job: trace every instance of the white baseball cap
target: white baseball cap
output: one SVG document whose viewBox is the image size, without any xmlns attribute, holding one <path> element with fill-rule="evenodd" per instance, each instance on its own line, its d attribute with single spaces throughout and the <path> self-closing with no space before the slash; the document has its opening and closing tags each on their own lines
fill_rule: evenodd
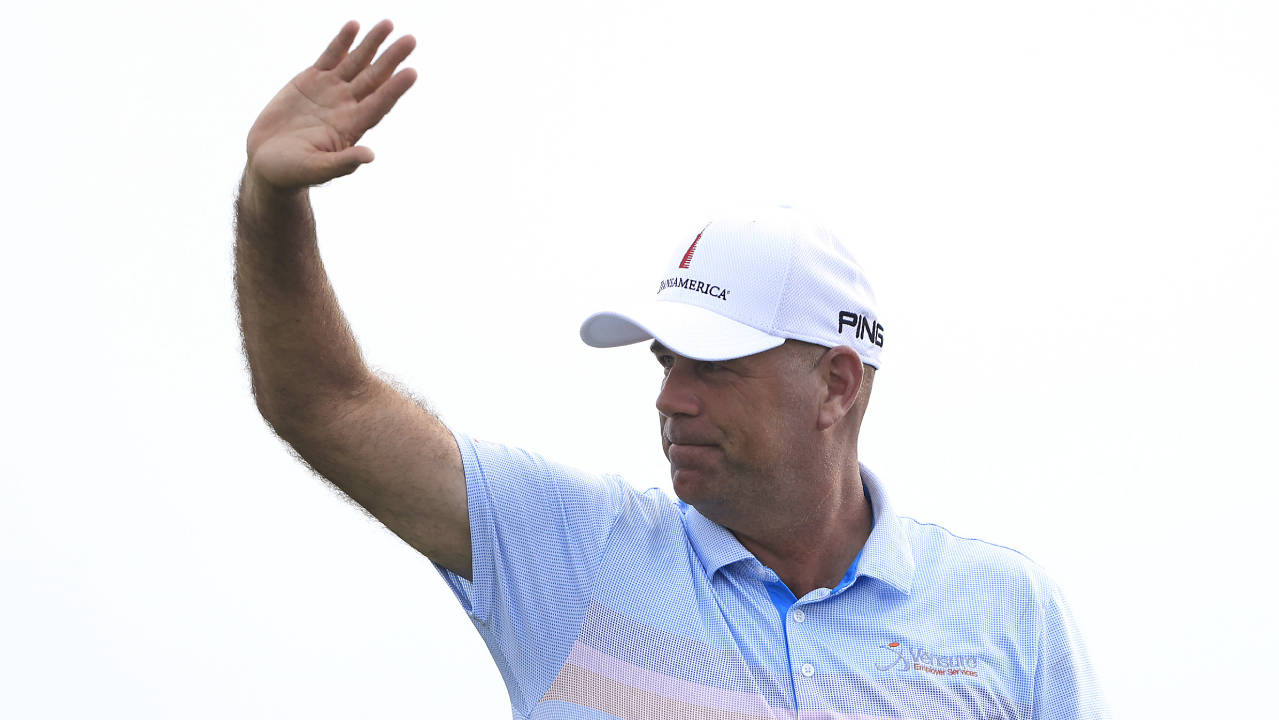
<svg viewBox="0 0 1279 720">
<path fill-rule="evenodd" d="M 579 332 L 584 342 L 595 347 L 614 347 L 654 339 L 681 356 L 708 361 L 732 359 L 768 350 L 792 338 L 828 347 L 847 345 L 856 350 L 864 363 L 879 369 L 884 336 L 872 291 L 858 262 L 832 233 L 802 213 L 786 206 L 740 212 L 713 220 L 691 239 L 681 242 L 660 281 L 655 298 L 627 309 L 598 312 L 585 319 Z"/>
</svg>

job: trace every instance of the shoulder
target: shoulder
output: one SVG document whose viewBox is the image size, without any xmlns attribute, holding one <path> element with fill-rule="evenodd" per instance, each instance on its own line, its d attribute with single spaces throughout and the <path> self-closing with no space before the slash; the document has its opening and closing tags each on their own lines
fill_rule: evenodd
<svg viewBox="0 0 1279 720">
<path fill-rule="evenodd" d="M 1022 605 L 1024 611 L 1034 611 L 1057 593 L 1056 586 L 1043 567 L 1018 550 L 984 539 L 958 535 L 940 525 L 922 522 L 910 517 L 900 517 L 899 521 L 913 551 L 917 577 L 933 587 L 942 587 L 951 592 L 965 592 L 971 597 L 982 597 L 1005 604 Z"/>
<path fill-rule="evenodd" d="M 639 524 L 668 522 L 679 517 L 673 501 L 657 488 L 641 490 L 618 474 L 588 470 L 549 458 L 539 453 L 515 446 L 470 437 L 455 431 L 469 485 L 484 487 L 490 495 L 504 496 L 517 507 L 528 509 L 545 505 L 562 506 L 565 511 L 572 513 L 584 510 L 582 504 L 609 507 L 613 518 Z"/>
</svg>

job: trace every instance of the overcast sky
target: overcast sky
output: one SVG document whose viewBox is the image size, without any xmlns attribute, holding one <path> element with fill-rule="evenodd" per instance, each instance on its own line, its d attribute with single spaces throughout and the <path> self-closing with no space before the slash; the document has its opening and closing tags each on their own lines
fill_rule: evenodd
<svg viewBox="0 0 1279 720">
<path fill-rule="evenodd" d="M 822 216 L 856 251 L 877 290 L 888 340 L 860 450 L 903 514 L 1021 550 L 1051 571 L 1070 599 L 1117 717 L 1233 717 L 1255 712 L 1279 633 L 1273 614 L 1279 345 L 1273 320 L 1279 301 L 1279 5 L 1264 0 L 1012 2 L 234 2 L 198 4 L 125 1 L 6 8 L 3 205 L 0 508 L 0 718 L 510 717 L 505 691 L 481 641 L 429 563 L 310 474 L 260 420 L 250 396 L 231 290 L 231 208 L 250 124 L 278 88 L 315 58 L 346 19 L 390 19 L 417 38 L 418 83 L 366 141 L 378 160 L 313 194 L 325 263 L 370 363 L 420 393 L 452 426 L 587 468 L 621 472 L 637 487 L 670 486 L 652 409 L 660 372 L 642 346 L 603 352 L 580 345 L 577 324 L 621 295 L 652 290 L 666 256 L 721 208 L 786 202 Z"/>
</svg>

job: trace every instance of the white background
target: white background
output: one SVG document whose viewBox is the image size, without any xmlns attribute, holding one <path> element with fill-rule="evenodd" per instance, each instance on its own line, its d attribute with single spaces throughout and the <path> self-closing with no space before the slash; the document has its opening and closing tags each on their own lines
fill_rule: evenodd
<svg viewBox="0 0 1279 720">
<path fill-rule="evenodd" d="M 200 4 L 123 2 L 8 8 L 4 49 L 0 378 L 0 718 L 509 717 L 505 692 L 481 642 L 428 562 L 344 501 L 291 457 L 255 413 L 240 348 L 231 286 L 231 207 L 250 123 L 279 87 L 317 56 L 345 19 L 391 19 L 418 38 L 418 83 L 367 140 L 377 162 L 313 194 L 328 270 L 371 363 L 415 389 L 454 426 L 593 469 L 621 471 L 639 487 L 667 483 L 652 407 L 659 373 L 642 346 L 603 352 L 579 344 L 576 324 L 622 290 L 651 290 L 665 256 L 725 205 L 786 202 L 815 211 L 856 249 L 876 286 L 889 339 L 861 449 L 904 514 L 1020 549 L 1051 570 L 1069 596 L 1118 717 L 1227 717 L 1257 712 L 1279 638 L 1273 612 L 1277 346 L 1273 318 L 1279 303 L 1279 8 L 1272 2 L 1090 0 L 1071 2 L 237 2 Z"/>
</svg>

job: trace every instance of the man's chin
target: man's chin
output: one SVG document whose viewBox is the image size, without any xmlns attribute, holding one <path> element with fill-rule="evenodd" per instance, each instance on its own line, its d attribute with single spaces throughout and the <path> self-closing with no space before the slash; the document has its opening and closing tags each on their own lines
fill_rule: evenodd
<svg viewBox="0 0 1279 720">
<path fill-rule="evenodd" d="M 696 507 L 707 503 L 711 498 L 713 489 L 710 485 L 710 478 L 705 470 L 701 468 L 680 467 L 672 465 L 672 470 L 671 474 L 673 490 L 679 499 L 689 505 Z"/>
</svg>

